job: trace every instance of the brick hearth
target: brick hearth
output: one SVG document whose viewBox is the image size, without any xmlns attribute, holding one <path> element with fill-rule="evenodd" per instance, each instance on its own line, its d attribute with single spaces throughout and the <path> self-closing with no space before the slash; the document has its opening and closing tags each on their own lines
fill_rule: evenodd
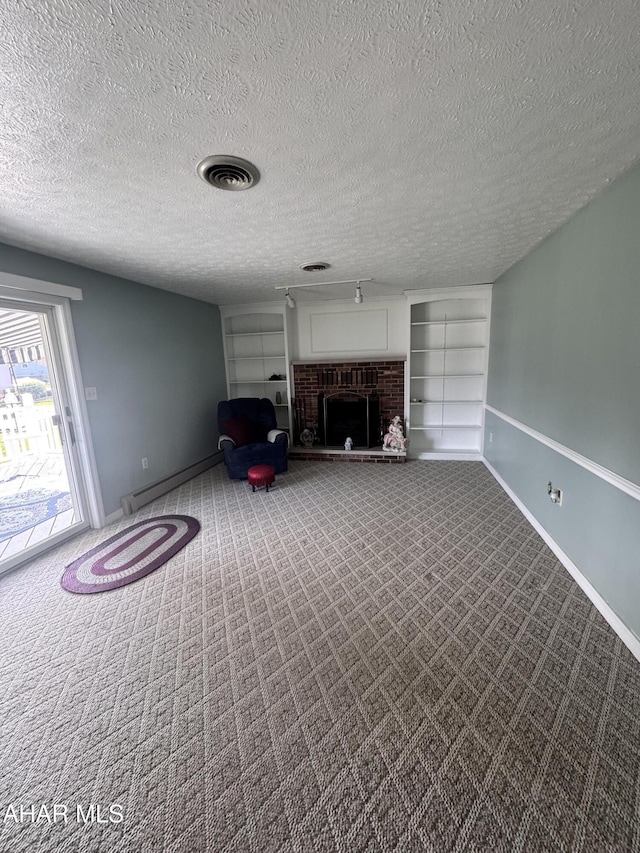
<svg viewBox="0 0 640 853">
<path fill-rule="evenodd" d="M 312 461 L 335 462 L 348 462 L 385 463 L 402 464 L 407 462 L 407 452 L 387 452 L 373 448 L 368 450 L 352 451 L 340 450 L 336 448 L 317 448 L 307 449 L 303 447 L 291 447 L 289 453 L 290 459 Z"/>
<path fill-rule="evenodd" d="M 399 359 L 323 362 L 293 362 L 294 408 L 298 418 L 294 435 L 294 442 L 298 443 L 300 430 L 305 428 L 316 429 L 319 421 L 318 402 L 318 394 L 322 392 L 327 395 L 342 391 L 349 391 L 365 395 L 376 391 L 379 398 L 381 426 L 384 432 L 393 417 L 398 414 L 404 419 L 405 359 Z"/>
</svg>

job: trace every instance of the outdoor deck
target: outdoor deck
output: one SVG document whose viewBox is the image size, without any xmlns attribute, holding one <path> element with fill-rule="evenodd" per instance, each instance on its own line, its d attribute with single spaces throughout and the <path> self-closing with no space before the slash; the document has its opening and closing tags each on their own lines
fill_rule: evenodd
<svg viewBox="0 0 640 853">
<path fill-rule="evenodd" d="M 51 451 L 40 454 L 24 452 L 4 462 L 0 458 L 0 498 L 9 499 L 16 505 L 20 505 L 20 495 L 30 493 L 37 489 L 64 492 L 69 492 L 69 487 L 62 451 Z M 67 528 L 75 522 L 74 509 L 67 509 L 27 528 L 18 530 L 15 534 L 0 540 L 0 561 L 8 558 L 46 539 L 51 535 Z"/>
</svg>

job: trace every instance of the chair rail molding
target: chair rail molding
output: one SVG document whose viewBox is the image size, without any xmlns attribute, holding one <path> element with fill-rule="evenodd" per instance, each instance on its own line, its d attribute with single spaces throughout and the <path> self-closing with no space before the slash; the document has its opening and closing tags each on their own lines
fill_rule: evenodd
<svg viewBox="0 0 640 853">
<path fill-rule="evenodd" d="M 597 476 L 611 485 L 619 489 L 636 500 L 640 500 L 640 486 L 605 467 L 573 450 L 488 404 L 485 404 L 485 409 L 516 428 Z"/>
</svg>

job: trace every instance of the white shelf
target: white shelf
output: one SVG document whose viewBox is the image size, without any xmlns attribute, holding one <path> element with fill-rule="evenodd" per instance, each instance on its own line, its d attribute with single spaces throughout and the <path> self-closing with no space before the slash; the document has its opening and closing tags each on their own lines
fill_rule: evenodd
<svg viewBox="0 0 640 853">
<path fill-rule="evenodd" d="M 478 458 L 482 448 L 483 411 L 488 343 L 489 294 L 475 292 L 467 296 L 442 290 L 412 304 L 408 401 L 410 415 L 408 428 L 411 439 L 408 452 L 415 458 L 456 458 L 465 459 Z"/>
<path fill-rule="evenodd" d="M 276 335 L 284 335 L 284 331 L 282 330 L 280 331 L 251 332 L 237 333 L 232 333 L 226 334 L 226 338 L 247 337 L 262 337 Z"/>
<path fill-rule="evenodd" d="M 411 400 L 409 405 L 434 405 L 438 406 L 451 405 L 483 405 L 483 400 L 473 399 L 468 399 L 466 400 Z"/>
<path fill-rule="evenodd" d="M 433 430 L 441 431 L 448 430 L 479 430 L 482 428 L 480 424 L 470 425 L 441 424 L 443 425 L 423 425 L 411 426 L 410 430 L 430 431 Z"/>
<path fill-rule="evenodd" d="M 457 325 L 483 322 L 487 322 L 487 317 L 478 318 L 451 320 L 447 319 L 443 320 L 425 321 L 415 321 L 411 323 L 411 326 L 422 326 L 445 325 Z"/>
<path fill-rule="evenodd" d="M 227 359 L 228 362 L 243 361 L 260 361 L 281 359 L 284 360 L 285 356 L 283 355 L 276 355 L 270 356 L 267 355 L 263 356 L 257 356 L 235 357 L 231 357 Z"/>
<path fill-rule="evenodd" d="M 414 375 L 410 376 L 410 380 L 433 379 L 463 378 L 470 378 L 483 377 L 484 373 L 474 373 L 472 374 L 469 373 L 465 374 L 436 374 Z"/>
<path fill-rule="evenodd" d="M 252 306 L 221 306 L 221 312 L 227 380 L 227 393 L 230 398 L 243 397 L 264 397 L 270 399 L 276 411 L 278 428 L 291 429 L 291 398 L 289 383 L 287 320 L 284 307 L 280 306 L 261 310 Z M 277 380 L 268 378 L 274 374 L 284 377 Z"/>
<path fill-rule="evenodd" d="M 412 349 L 411 353 L 443 352 L 460 352 L 481 351 L 486 348 L 483 346 L 470 346 L 466 347 L 451 347 L 445 348 L 445 347 L 422 349 Z"/>
<path fill-rule="evenodd" d="M 449 460 L 472 461 L 481 461 L 483 457 L 480 450 L 468 450 L 457 448 L 440 447 L 437 451 L 421 451 L 413 455 L 413 458 L 420 460 Z"/>
</svg>

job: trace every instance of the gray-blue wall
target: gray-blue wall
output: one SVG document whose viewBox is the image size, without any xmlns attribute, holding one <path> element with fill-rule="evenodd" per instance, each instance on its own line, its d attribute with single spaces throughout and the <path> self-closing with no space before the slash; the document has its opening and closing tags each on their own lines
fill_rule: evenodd
<svg viewBox="0 0 640 853">
<path fill-rule="evenodd" d="M 635 484 L 640 482 L 640 166 L 635 168 L 617 181 L 497 281 L 493 289 L 488 390 L 489 405 Z M 640 502 L 492 413 L 487 413 L 484 455 L 531 512 L 629 628 L 640 637 Z M 545 493 L 548 480 L 564 490 L 563 507 L 553 506 Z"/>
<path fill-rule="evenodd" d="M 120 508 L 120 497 L 202 459 L 215 451 L 217 439 L 216 412 L 218 400 L 226 398 L 225 373 L 219 313 L 217 306 L 0 244 L 0 267 L 2 271 L 82 288 L 84 300 L 72 302 L 72 313 L 83 383 L 97 388 L 98 400 L 86 402 L 105 512 L 109 514 Z M 148 457 L 149 469 L 142 470 L 141 457 Z"/>
</svg>

